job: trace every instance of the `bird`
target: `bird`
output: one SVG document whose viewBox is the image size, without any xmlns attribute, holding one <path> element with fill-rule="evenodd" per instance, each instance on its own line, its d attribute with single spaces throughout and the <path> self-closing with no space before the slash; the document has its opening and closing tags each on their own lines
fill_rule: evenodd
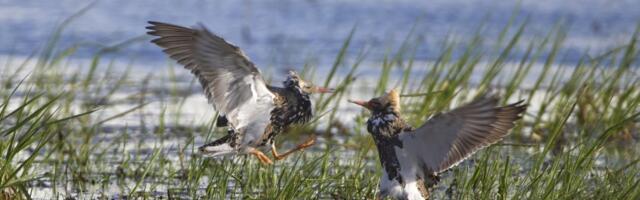
<svg viewBox="0 0 640 200">
<path fill-rule="evenodd" d="M 316 93 L 333 93 L 333 89 L 317 86 L 310 82 L 304 80 L 294 71 L 289 71 L 282 87 L 273 86 L 266 83 L 260 71 L 256 66 L 240 48 L 213 33 L 201 24 L 189 28 L 172 24 L 154 21 L 149 21 L 150 26 L 146 26 L 147 34 L 157 37 L 150 41 L 162 48 L 164 53 L 190 71 L 199 81 L 209 102 L 219 114 L 217 120 L 217 126 L 228 126 L 227 135 L 198 148 L 202 155 L 208 157 L 216 157 L 226 155 L 253 155 L 264 164 L 273 164 L 272 160 L 262 152 L 270 150 L 276 160 L 280 160 L 293 153 L 311 146 L 315 143 L 315 137 L 311 137 L 294 148 L 282 154 L 277 153 L 274 140 L 275 136 L 285 131 L 290 125 L 308 123 L 313 116 L 310 95 Z"/>
<path fill-rule="evenodd" d="M 479 150 L 503 139 L 515 125 L 516 121 L 522 118 L 527 106 L 522 100 L 502 107 L 497 106 L 499 99 L 496 95 L 483 95 L 471 102 L 454 109 L 449 112 L 435 114 L 420 127 L 414 128 L 403 119 L 401 113 L 400 94 L 394 89 L 383 95 L 366 101 L 360 100 L 349 100 L 349 102 L 359 105 L 369 110 L 371 115 L 367 121 L 367 129 L 375 143 L 383 170 L 377 195 L 378 199 L 389 197 L 395 199 L 412 200 L 429 198 L 429 188 L 439 181 L 439 174 L 457 165 Z"/>
</svg>

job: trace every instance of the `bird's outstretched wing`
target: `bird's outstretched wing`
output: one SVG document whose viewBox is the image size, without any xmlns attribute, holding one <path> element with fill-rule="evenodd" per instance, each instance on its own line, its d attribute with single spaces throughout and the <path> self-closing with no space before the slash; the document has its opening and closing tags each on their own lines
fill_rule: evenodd
<svg viewBox="0 0 640 200">
<path fill-rule="evenodd" d="M 269 121 L 269 114 L 274 105 L 274 95 L 267 87 L 259 71 L 241 50 L 237 47 L 199 25 L 194 28 L 188 28 L 170 24 L 150 21 L 151 26 L 145 27 L 149 30 L 148 34 L 160 37 L 151 41 L 163 48 L 165 53 L 191 71 L 199 80 L 209 101 L 220 114 L 226 115 L 231 125 L 236 129 L 245 127 L 264 130 Z"/>
<path fill-rule="evenodd" d="M 419 128 L 414 131 L 401 133 L 399 137 L 403 144 L 404 151 L 407 155 L 416 160 L 419 167 L 426 168 L 431 171 L 438 173 L 450 168 L 456 165 L 480 149 L 497 142 L 507 135 L 510 129 L 514 127 L 514 122 L 522 117 L 521 114 L 526 110 L 526 105 L 522 105 L 522 101 L 502 107 L 497 107 L 498 97 L 487 97 L 485 96 L 449 112 L 436 115 Z"/>
</svg>

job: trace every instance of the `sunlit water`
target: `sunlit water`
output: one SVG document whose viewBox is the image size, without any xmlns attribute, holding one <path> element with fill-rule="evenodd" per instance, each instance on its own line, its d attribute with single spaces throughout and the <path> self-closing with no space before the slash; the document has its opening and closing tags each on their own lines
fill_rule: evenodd
<svg viewBox="0 0 640 200">
<path fill-rule="evenodd" d="M 515 22 L 519 23 L 528 18 L 529 22 L 522 37 L 524 41 L 545 36 L 557 23 L 564 22 L 568 33 L 561 51 L 564 57 L 560 62 L 576 61 L 586 52 L 597 53 L 626 42 L 640 19 L 640 1 L 579 0 L 534 0 L 512 1 L 488 0 L 437 0 L 431 1 L 409 0 L 394 1 L 384 0 L 364 1 L 342 0 L 320 1 L 313 0 L 263 1 L 246 0 L 204 1 L 160 1 L 146 0 L 136 1 L 115 0 L 111 1 L 98 1 L 83 15 L 77 18 L 64 29 L 59 46 L 65 48 L 75 44 L 84 47 L 75 53 L 81 56 L 90 56 L 97 51 L 100 45 L 112 45 L 144 34 L 147 21 L 151 20 L 168 22 L 186 26 L 202 23 L 215 32 L 244 49 L 259 66 L 296 67 L 308 61 L 315 62 L 320 68 L 327 67 L 332 63 L 342 44 L 352 28 L 357 27 L 348 56 L 352 57 L 363 48 L 370 49 L 366 60 L 376 63 L 391 49 L 398 48 L 413 28 L 414 43 L 419 43 L 416 54 L 417 60 L 429 60 L 437 57 L 445 40 L 467 41 L 474 36 L 481 24 L 485 27 L 482 34 L 487 40 L 485 45 L 490 47 L 501 30 L 516 12 Z M 0 23 L 4 27 L 0 32 L 0 54 L 28 55 L 44 45 L 56 26 L 69 16 L 91 3 L 79 0 L 47 1 L 29 1 L 0 1 Z M 127 47 L 122 53 L 112 55 L 120 59 L 134 59 L 153 69 L 158 63 L 165 64 L 165 58 L 155 46 L 144 42 Z M 526 42 L 516 47 L 512 56 L 518 59 L 526 50 Z"/>
<path fill-rule="evenodd" d="M 153 20 L 169 22 L 188 26 L 200 22 L 244 49 L 254 62 L 272 75 L 275 84 L 283 79 L 282 69 L 300 68 L 303 63 L 311 62 L 322 72 L 330 66 L 351 29 L 357 28 L 346 58 L 353 59 L 361 49 L 368 49 L 369 53 L 365 59 L 358 81 L 346 98 L 367 98 L 371 96 L 371 86 L 379 72 L 380 62 L 385 54 L 398 48 L 413 28 L 412 42 L 417 43 L 416 66 L 427 66 L 441 52 L 442 44 L 447 38 L 459 41 L 466 41 L 473 37 L 481 23 L 485 26 L 483 34 L 488 40 L 485 46 L 490 46 L 502 28 L 517 9 L 516 22 L 521 22 L 528 17 L 530 21 L 523 36 L 524 41 L 542 37 L 552 29 L 553 25 L 562 21 L 569 25 L 567 39 L 561 50 L 562 59 L 558 61 L 556 70 L 576 61 L 584 52 L 599 53 L 627 42 L 640 18 L 640 1 L 609 1 L 603 0 L 569 1 L 552 0 L 544 1 L 524 0 L 519 5 L 514 1 L 450 1 L 446 0 L 426 1 L 411 0 L 397 1 L 371 1 L 365 2 L 345 0 L 339 1 L 191 1 L 187 2 L 165 1 L 133 1 L 116 0 L 98 2 L 64 29 L 58 47 L 65 48 L 75 45 L 82 47 L 75 53 L 72 66 L 86 66 L 91 56 L 103 45 L 111 45 L 145 34 L 146 21 Z M 205 124 L 210 122 L 215 112 L 201 93 L 198 85 L 191 85 L 191 76 L 183 69 L 177 72 L 177 88 L 185 99 L 184 107 L 167 99 L 171 89 L 161 84 L 164 80 L 151 80 L 149 104 L 139 111 L 103 124 L 103 133 L 93 139 L 95 143 L 118 140 L 126 129 L 129 139 L 122 148 L 132 156 L 148 156 L 158 144 L 173 162 L 178 160 L 177 152 L 190 138 L 180 130 L 194 124 Z M 4 27 L 0 32 L 0 63 L 5 63 L 8 55 L 19 60 L 43 47 L 55 28 L 67 17 L 89 4 L 84 1 L 26 1 L 16 2 L 0 1 L 0 23 Z M 143 79 L 148 74 L 166 74 L 167 59 L 157 47 L 144 40 L 108 56 L 116 61 L 115 66 L 122 69 L 133 61 L 133 79 Z M 94 113 L 96 118 L 106 118 L 136 106 L 138 101 L 109 102 L 114 105 Z M 45 180 L 33 183 L 35 198 L 48 198 L 52 193 L 52 186 L 63 192 L 67 186 L 61 185 L 55 186 Z M 122 195 L 118 183 L 114 182 L 107 188 L 90 187 L 85 198 L 96 198 L 100 192 L 110 195 Z M 344 103 L 339 106 L 339 120 L 351 126 L 352 119 L 362 111 Z M 158 117 L 164 109 L 171 113 L 180 108 L 180 116 L 167 115 L 174 124 L 168 126 L 164 133 L 156 133 Z M 121 99 L 139 92 L 137 85 L 113 95 L 113 99 Z M 524 42 L 513 51 L 512 57 L 519 58 L 527 48 Z M 200 134 L 194 134 L 196 146 L 208 141 Z M 541 67 L 534 67 L 528 79 L 535 79 Z M 171 183 L 162 183 L 156 191 L 168 191 Z M 121 152 L 114 152 L 109 158 L 118 163 Z M 105 167 L 105 173 L 115 173 L 117 166 Z M 543 97 L 534 97 L 532 110 L 537 110 L 535 103 Z M 523 89 L 529 87 L 532 81 L 524 81 Z M 424 69 L 416 67 L 416 74 L 425 73 Z M 320 140 L 318 149 L 325 148 Z M 90 175 L 98 180 L 100 174 Z M 71 195 L 78 191 L 71 188 Z M 167 195 L 161 192 L 152 195 Z M 507 71 L 515 68 L 507 67 Z"/>
<path fill-rule="evenodd" d="M 166 72 L 167 68 L 162 67 L 163 71 L 150 72 L 147 68 L 131 71 L 129 78 L 133 84 L 125 86 L 107 100 L 89 97 L 79 97 L 85 103 L 93 104 L 98 103 L 107 105 L 91 115 L 97 122 L 137 106 L 140 102 L 129 97 L 138 95 L 143 91 L 147 91 L 145 101 L 150 103 L 141 109 L 101 125 L 100 134 L 94 135 L 91 142 L 100 147 L 91 152 L 97 155 L 106 152 L 99 163 L 107 163 L 95 174 L 85 174 L 88 182 L 101 180 L 106 175 L 112 177 L 107 184 L 88 184 L 82 193 L 68 178 L 59 180 L 68 183 L 55 185 L 47 178 L 35 181 L 30 185 L 35 198 L 47 198 L 53 194 L 53 187 L 62 198 L 68 194 L 81 199 L 88 198 L 95 198 L 105 195 L 109 197 L 120 197 L 128 195 L 122 193 L 123 185 L 131 187 L 137 182 L 129 177 L 121 181 L 117 180 L 119 164 L 123 161 L 123 155 L 146 160 L 156 148 L 177 168 L 180 163 L 180 151 L 193 138 L 194 146 L 199 146 L 224 134 L 224 130 L 220 130 L 210 138 L 205 138 L 206 130 L 200 129 L 188 131 L 196 125 L 202 126 L 210 123 L 216 112 L 208 103 L 197 82 L 193 82 L 191 75 L 180 67 L 175 67 L 175 81 L 167 81 Z M 353 158 L 354 152 L 336 146 L 330 147 L 324 142 L 330 138 L 340 143 L 349 139 L 335 129 L 328 135 L 320 135 L 318 144 L 305 153 L 320 155 L 327 147 L 341 152 L 334 156 L 330 159 L 348 160 Z M 161 197 L 168 195 L 167 191 L 171 189 L 173 195 L 189 196 L 183 188 L 175 187 L 181 180 L 170 180 L 154 177 L 147 177 L 142 186 L 157 186 L 148 195 Z M 377 78 L 365 76 L 358 78 L 344 98 L 366 98 L 371 97 Z M 339 103 L 337 119 L 348 128 L 356 126 L 354 118 L 362 113 L 362 109 L 343 102 Z M 500 148 L 513 157 L 520 155 L 529 155 L 538 148 L 512 148 L 507 146 Z M 528 113 L 536 113 L 544 98 L 544 94 L 540 93 L 532 98 Z M 202 187 L 197 190 L 197 195 L 204 195 L 206 186 L 210 181 L 205 177 L 200 182 Z M 27 91 L 21 90 L 15 95 L 13 103 L 17 105 Z M 294 138 L 281 145 L 286 149 L 293 146 L 296 141 L 305 138 Z M 318 120 L 320 132 L 326 128 L 327 120 L 325 116 Z M 437 186 L 436 191 L 447 190 L 450 179 Z M 505 68 L 505 74 L 509 74 L 518 65 L 509 63 Z M 184 156 L 199 156 L 192 148 L 187 148 Z M 149 72 L 155 76 L 145 85 L 141 84 Z M 164 130 L 160 129 L 160 115 L 165 119 Z M 526 160 L 514 161 L 526 167 Z M 81 64 L 87 61 L 80 59 L 71 62 Z M 555 66 L 554 70 L 572 67 L 566 66 Z M 536 70 L 532 70 L 532 78 L 540 74 Z M 377 160 L 371 159 L 369 164 L 377 166 Z M 473 165 L 473 161 L 467 161 L 463 165 Z M 561 76 L 560 80 L 567 80 L 569 76 Z M 518 94 L 509 101 L 518 100 Z M 275 77 L 274 84 L 278 85 L 279 81 Z M 432 63 L 421 63 L 418 65 L 429 65 Z M 23 76 L 32 70 L 25 70 Z M 395 78 L 389 82 L 398 82 Z M 243 193 L 239 190 L 230 192 Z M 530 87 L 524 83 L 523 88 Z M 16 63 L 22 63 L 17 58 Z M 29 88 L 27 83 L 23 88 Z"/>
</svg>

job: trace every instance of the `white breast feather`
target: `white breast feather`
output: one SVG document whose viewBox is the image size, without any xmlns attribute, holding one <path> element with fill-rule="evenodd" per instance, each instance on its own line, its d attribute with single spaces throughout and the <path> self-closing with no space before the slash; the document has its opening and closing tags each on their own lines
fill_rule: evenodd
<svg viewBox="0 0 640 200">
<path fill-rule="evenodd" d="M 237 114 L 238 124 L 235 128 L 237 130 L 243 130 L 241 146 L 252 146 L 260 141 L 263 135 L 267 126 L 270 122 L 270 112 L 275 106 L 273 102 L 274 95 L 263 85 L 259 84 L 258 85 L 252 84 L 252 92 L 253 94 L 251 99 L 234 110 Z"/>
<path fill-rule="evenodd" d="M 383 169 L 383 175 L 380 181 L 380 192 L 385 194 L 396 199 L 420 200 L 424 199 L 421 194 L 417 184 L 418 184 L 417 179 L 418 176 L 423 177 L 417 168 L 415 159 L 407 154 L 403 148 L 395 147 L 396 156 L 399 162 L 401 168 L 400 173 L 406 186 L 402 187 L 396 180 L 388 180 L 388 175 Z"/>
</svg>

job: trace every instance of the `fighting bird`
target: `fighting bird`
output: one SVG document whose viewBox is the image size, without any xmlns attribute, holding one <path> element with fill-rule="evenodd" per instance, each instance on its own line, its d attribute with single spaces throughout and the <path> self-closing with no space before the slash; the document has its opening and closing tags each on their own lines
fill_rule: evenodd
<svg viewBox="0 0 640 200">
<path fill-rule="evenodd" d="M 436 114 L 416 130 L 406 123 L 401 116 L 400 96 L 394 89 L 386 94 L 368 101 L 348 100 L 370 110 L 371 115 L 367 122 L 367 129 L 375 141 L 383 171 L 380 182 L 378 198 L 391 197 L 395 199 L 429 199 L 429 190 L 426 182 L 431 186 L 439 181 L 438 174 L 457 165 L 477 151 L 499 141 L 508 134 L 510 129 L 514 127 L 514 122 L 520 119 L 527 106 L 522 101 L 501 107 L 497 106 L 498 100 L 497 96 L 484 96 L 446 113 Z"/>
<path fill-rule="evenodd" d="M 203 155 L 212 157 L 224 155 L 249 154 L 256 156 L 262 163 L 271 164 L 272 160 L 262 152 L 269 147 L 275 159 L 279 160 L 294 152 L 304 149 L 314 144 L 316 138 L 312 137 L 283 154 L 278 153 L 275 146 L 274 137 L 293 124 L 302 124 L 308 122 L 312 116 L 312 108 L 309 95 L 315 93 L 323 93 L 332 92 L 332 89 L 316 86 L 302 79 L 295 72 L 290 71 L 284 83 L 284 87 L 271 86 L 266 84 L 259 70 L 249 59 L 240 48 L 226 41 L 221 37 L 211 32 L 201 25 L 190 28 L 159 22 L 150 21 L 147 34 L 158 37 L 151 41 L 162 48 L 165 53 L 189 70 L 197 77 L 209 102 L 219 114 L 217 125 L 230 127 L 226 136 L 200 147 L 199 150 Z"/>
</svg>

